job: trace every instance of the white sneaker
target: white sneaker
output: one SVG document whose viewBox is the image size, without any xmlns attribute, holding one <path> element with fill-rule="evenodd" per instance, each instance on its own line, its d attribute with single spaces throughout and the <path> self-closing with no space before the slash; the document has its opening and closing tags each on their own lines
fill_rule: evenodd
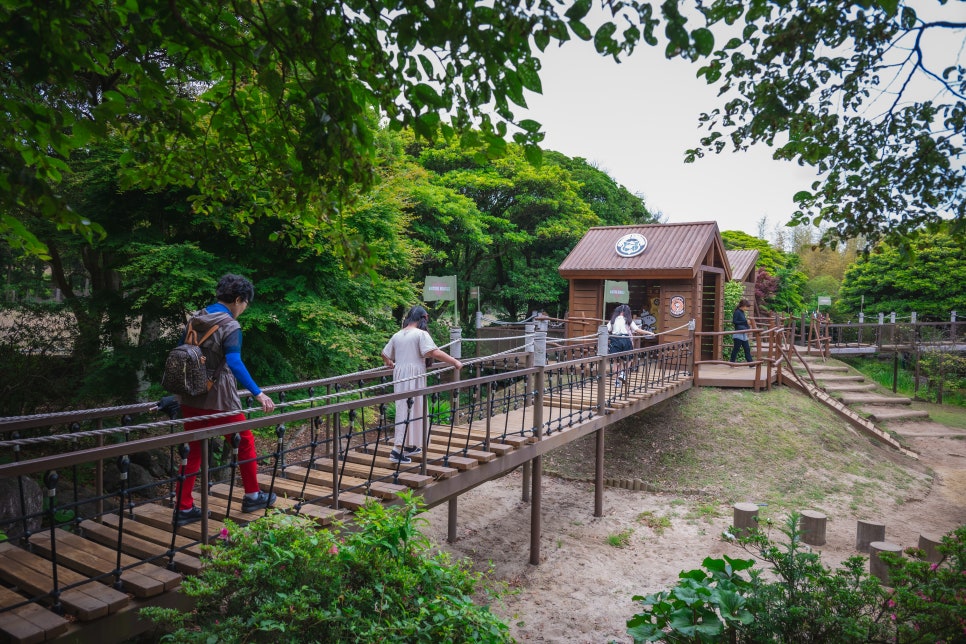
<svg viewBox="0 0 966 644">
<path fill-rule="evenodd" d="M 408 464 L 412 462 L 412 461 L 407 455 L 403 454 L 396 450 L 392 450 L 390 453 L 389 459 L 391 463 Z"/>
</svg>

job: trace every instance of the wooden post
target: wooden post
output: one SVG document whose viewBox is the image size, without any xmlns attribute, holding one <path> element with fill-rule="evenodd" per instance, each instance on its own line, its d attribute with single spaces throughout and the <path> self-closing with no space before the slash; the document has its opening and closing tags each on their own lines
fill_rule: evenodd
<svg viewBox="0 0 966 644">
<path fill-rule="evenodd" d="M 752 503 L 738 503 L 734 505 L 734 516 L 733 523 L 735 530 L 735 537 L 741 538 L 749 535 L 758 529 L 758 513 L 759 509 L 757 505 Z"/>
<path fill-rule="evenodd" d="M 927 561 L 935 563 L 940 561 L 944 555 L 937 550 L 942 540 L 930 535 L 920 534 L 919 539 L 918 546 L 924 553 L 923 557 Z"/>
<path fill-rule="evenodd" d="M 522 475 L 522 502 L 530 502 L 531 480 L 531 461 L 523 462 Z"/>
<path fill-rule="evenodd" d="M 800 525 L 802 532 L 802 539 L 805 543 L 818 546 L 825 545 L 826 541 L 826 528 L 827 518 L 825 514 L 817 511 L 806 510 L 801 513 Z"/>
<path fill-rule="evenodd" d="M 858 520 L 857 524 L 856 549 L 861 552 L 869 552 L 869 546 L 871 542 L 878 541 L 884 541 L 885 537 L 885 525 L 869 521 Z"/>
<path fill-rule="evenodd" d="M 602 427 L 596 431 L 595 468 L 595 488 L 594 517 L 603 517 L 604 464 L 605 452 L 605 429 Z"/>
<path fill-rule="evenodd" d="M 885 564 L 879 557 L 879 553 L 884 552 L 889 552 L 901 554 L 901 547 L 895 544 L 883 541 L 874 541 L 869 544 L 870 552 L 870 574 L 878 578 L 883 585 L 889 586 L 891 582 L 889 578 L 888 569 Z"/>
<path fill-rule="evenodd" d="M 530 564 L 535 565 L 539 565 L 540 561 L 540 538 L 542 530 L 541 508 L 542 502 L 542 456 L 538 456 L 533 459 L 532 486 L 531 519 L 530 550 Z"/>
<path fill-rule="evenodd" d="M 458 495 L 450 498 L 448 502 L 448 521 L 447 542 L 452 544 L 456 542 L 457 534 L 457 511 Z"/>
</svg>

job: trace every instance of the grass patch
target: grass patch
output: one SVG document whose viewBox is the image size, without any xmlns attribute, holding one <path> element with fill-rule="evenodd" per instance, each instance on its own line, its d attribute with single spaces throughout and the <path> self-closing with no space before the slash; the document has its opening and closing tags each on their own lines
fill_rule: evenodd
<svg viewBox="0 0 966 644">
<path fill-rule="evenodd" d="M 910 463 L 858 432 L 824 406 L 786 387 L 757 393 L 730 389 L 695 388 L 606 429 L 605 475 L 625 479 L 640 478 L 669 494 L 688 495 L 699 493 L 707 509 L 691 511 L 690 519 L 700 519 L 713 508 L 740 502 L 766 503 L 775 513 L 831 504 L 862 507 L 878 498 L 918 497 L 928 489 L 929 477 L 918 473 Z M 590 435 L 546 454 L 543 463 L 548 472 L 592 481 L 595 436 Z"/>
<path fill-rule="evenodd" d="M 652 511 L 644 511 L 637 515 L 636 521 L 650 528 L 656 535 L 662 535 L 666 529 L 671 528 L 671 519 L 663 515 L 658 516 Z"/>
<path fill-rule="evenodd" d="M 617 548 L 623 548 L 629 545 L 631 535 L 634 533 L 632 529 L 628 528 L 615 533 L 613 533 L 607 536 L 606 541 L 610 546 Z"/>
<path fill-rule="evenodd" d="M 710 522 L 715 518 L 721 516 L 718 505 L 703 503 L 699 503 L 693 507 L 685 517 L 687 520 L 700 520 L 706 522 Z"/>
</svg>

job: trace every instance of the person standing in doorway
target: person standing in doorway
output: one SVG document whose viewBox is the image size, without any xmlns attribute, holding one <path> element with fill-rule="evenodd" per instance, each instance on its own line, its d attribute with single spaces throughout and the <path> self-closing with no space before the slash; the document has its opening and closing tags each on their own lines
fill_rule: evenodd
<svg viewBox="0 0 966 644">
<path fill-rule="evenodd" d="M 181 410 L 184 418 L 210 415 L 225 411 L 238 411 L 234 415 L 185 423 L 184 430 L 207 428 L 246 420 L 237 388 L 239 383 L 251 392 L 265 413 L 271 413 L 275 407 L 273 401 L 257 386 L 241 358 L 242 334 L 237 318 L 246 310 L 255 295 L 252 282 L 239 275 L 227 274 L 220 279 L 216 288 L 216 302 L 195 313 L 188 323 L 201 338 L 215 325 L 219 328 L 201 345 L 207 364 L 213 368 L 212 383 L 207 392 L 197 396 L 181 396 Z M 256 449 L 251 429 L 239 433 L 241 440 L 238 450 L 239 467 L 245 493 L 242 503 L 242 512 L 254 512 L 272 506 L 276 500 L 276 494 L 261 491 L 257 479 Z M 192 473 L 183 480 L 175 524 L 180 526 L 202 519 L 201 509 L 193 505 L 192 491 L 196 475 L 201 465 L 201 441 L 190 442 L 186 472 Z M 230 441 L 230 434 L 224 437 Z"/>
<path fill-rule="evenodd" d="M 737 307 L 734 312 L 732 320 L 735 330 L 739 332 L 732 335 L 733 341 L 733 348 L 731 353 L 730 362 L 736 362 L 739 350 L 743 348 L 747 362 L 752 362 L 751 350 L 750 345 L 746 331 L 751 328 L 746 313 L 751 306 L 747 299 L 741 299 Z"/>
<path fill-rule="evenodd" d="M 426 387 L 426 358 L 433 358 L 451 365 L 458 371 L 462 369 L 462 362 L 439 349 L 428 332 L 429 313 L 421 306 L 413 306 L 402 323 L 403 328 L 392 336 L 382 351 L 381 356 L 386 366 L 393 369 L 394 392 L 418 392 Z M 406 464 L 413 462 L 410 457 L 422 451 L 416 441 L 427 444 L 429 427 L 423 412 L 423 395 L 415 395 L 396 401 L 395 406 L 395 428 L 393 446 L 390 455 L 390 462 Z"/>
</svg>

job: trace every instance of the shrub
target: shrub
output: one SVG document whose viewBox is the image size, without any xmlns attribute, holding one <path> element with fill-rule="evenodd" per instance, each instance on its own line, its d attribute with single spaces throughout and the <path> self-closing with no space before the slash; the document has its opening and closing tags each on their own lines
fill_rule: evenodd
<svg viewBox="0 0 966 644">
<path fill-rule="evenodd" d="M 142 613 L 170 631 L 163 639 L 174 642 L 352 642 L 456 642 L 460 641 L 509 642 L 508 627 L 471 598 L 482 579 L 462 562 L 453 563 L 445 553 L 431 553 L 429 540 L 417 530 L 419 502 L 406 494 L 403 505 L 390 508 L 371 502 L 355 513 L 351 532 L 340 525 L 334 530 L 319 529 L 311 520 L 298 516 L 275 513 L 241 528 L 228 522 L 220 544 L 209 548 L 211 559 L 199 576 L 185 579 L 182 590 L 197 601 L 196 611 L 188 613 L 162 608 L 143 609 Z"/>
<path fill-rule="evenodd" d="M 842 642 L 950 642 L 966 640 L 966 525 L 945 536 L 939 549 L 944 558 L 938 563 L 923 562 L 920 550 L 907 549 L 907 558 L 884 552 L 880 555 L 887 566 L 894 589 L 890 591 L 865 572 L 866 558 L 857 556 L 847 559 L 839 569 L 834 571 L 821 564 L 820 557 L 800 541 L 799 514 L 791 514 L 780 529 L 787 541 L 779 546 L 761 530 L 737 542 L 745 551 L 770 565 L 774 581 L 765 581 L 761 573 L 753 569 L 755 559 L 705 558 L 702 569 L 681 572 L 681 581 L 672 589 L 634 599 L 645 608 L 627 621 L 628 632 L 636 642 Z"/>
</svg>

